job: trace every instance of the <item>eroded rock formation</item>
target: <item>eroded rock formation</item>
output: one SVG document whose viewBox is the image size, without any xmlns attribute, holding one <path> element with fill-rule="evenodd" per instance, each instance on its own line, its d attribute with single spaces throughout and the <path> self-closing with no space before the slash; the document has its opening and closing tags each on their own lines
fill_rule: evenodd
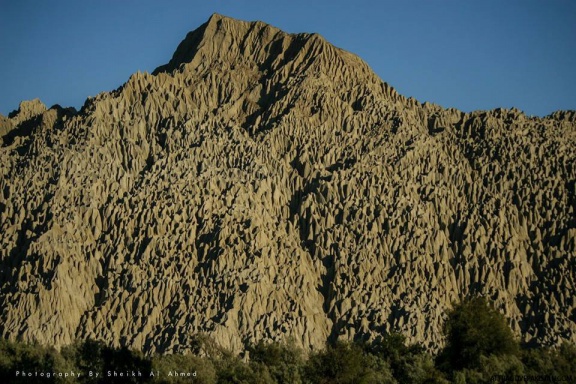
<svg viewBox="0 0 576 384">
<path fill-rule="evenodd" d="M 328 339 L 374 338 L 396 330 L 434 350 L 442 342 L 441 323 L 450 303 L 472 292 L 488 295 L 511 320 L 513 329 L 523 341 L 550 345 L 564 339 L 576 341 L 576 234 L 575 203 L 576 113 L 559 112 L 544 118 L 532 118 L 515 109 L 467 113 L 406 99 L 376 76 L 360 58 L 335 47 L 316 34 L 288 34 L 261 22 L 248 23 L 216 15 L 182 41 L 171 61 L 151 74 L 136 73 L 119 89 L 88 99 L 80 111 L 55 107 L 48 109 L 37 100 L 20 104 L 20 110 L 0 119 L 2 142 L 0 150 L 0 334 L 60 346 L 88 337 L 152 352 L 186 351 L 196 333 L 209 333 L 222 345 L 239 351 L 247 341 L 294 338 L 304 348 L 321 348 Z"/>
</svg>

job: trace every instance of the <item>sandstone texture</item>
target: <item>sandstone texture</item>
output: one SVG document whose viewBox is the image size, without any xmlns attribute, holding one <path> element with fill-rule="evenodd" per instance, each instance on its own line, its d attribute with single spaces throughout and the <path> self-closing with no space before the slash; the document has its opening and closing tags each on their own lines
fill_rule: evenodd
<svg viewBox="0 0 576 384">
<path fill-rule="evenodd" d="M 93 338 L 154 353 L 185 352 L 196 335 L 209 334 L 221 345 L 240 352 L 248 342 L 293 339 L 305 349 L 321 349 L 327 340 L 376 339 L 389 332 L 399 332 L 435 351 L 442 342 L 442 322 L 451 303 L 469 294 L 485 294 L 507 316 L 521 341 L 552 346 L 566 339 L 576 343 L 576 112 L 562 110 L 544 118 L 530 117 L 513 108 L 466 113 L 405 98 L 375 75 L 359 57 L 332 46 L 317 34 L 288 34 L 261 22 L 244 22 L 213 14 L 208 22 L 186 36 L 169 62 L 152 73 L 136 73 L 120 88 L 88 99 L 80 112 L 56 106 L 48 109 L 38 100 L 24 102 L 8 117 L 0 116 L 0 332 L 3 337 L 63 346 L 77 339 Z"/>
</svg>

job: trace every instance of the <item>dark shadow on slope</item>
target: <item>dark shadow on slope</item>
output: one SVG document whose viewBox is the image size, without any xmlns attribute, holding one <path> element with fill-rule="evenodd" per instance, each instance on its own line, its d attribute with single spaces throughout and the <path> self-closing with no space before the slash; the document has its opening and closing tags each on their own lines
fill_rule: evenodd
<svg viewBox="0 0 576 384">
<path fill-rule="evenodd" d="M 37 130 L 40 125 L 42 121 L 42 115 L 38 115 L 23 122 L 7 133 L 3 138 L 3 146 L 9 146 L 13 144 L 17 137 L 29 137 Z M 21 152 L 20 147 L 18 151 L 21 156 L 26 153 L 29 147 L 29 143 L 22 146 L 23 148 Z"/>
</svg>

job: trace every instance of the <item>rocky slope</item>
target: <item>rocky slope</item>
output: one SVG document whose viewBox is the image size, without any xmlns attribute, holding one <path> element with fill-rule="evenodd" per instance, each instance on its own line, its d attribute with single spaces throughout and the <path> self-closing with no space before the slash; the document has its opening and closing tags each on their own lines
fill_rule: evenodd
<svg viewBox="0 0 576 384">
<path fill-rule="evenodd" d="M 576 113 L 559 112 L 544 118 L 532 118 L 515 109 L 468 113 L 406 99 L 377 77 L 361 59 L 331 45 L 317 34 L 288 34 L 261 22 L 248 23 L 216 15 L 184 39 L 169 62 L 151 74 L 136 73 L 119 89 L 90 98 L 79 112 L 57 106 L 48 109 L 38 100 L 23 103 L 8 117 L 0 117 L 0 286 L 0 333 L 5 338 L 29 340 L 60 346 L 88 337 L 153 352 L 186 351 L 195 335 L 206 332 L 224 346 L 240 351 L 245 343 L 263 339 L 293 339 L 304 348 L 320 348 L 329 339 L 375 338 L 396 330 L 434 350 L 442 342 L 441 327 L 445 310 L 463 295 L 480 293 L 493 299 L 522 341 L 543 344 L 576 339 L 576 199 Z"/>
</svg>

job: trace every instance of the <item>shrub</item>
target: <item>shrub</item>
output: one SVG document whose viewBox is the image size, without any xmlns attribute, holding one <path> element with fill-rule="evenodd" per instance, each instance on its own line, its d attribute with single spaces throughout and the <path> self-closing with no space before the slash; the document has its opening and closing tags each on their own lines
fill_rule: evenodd
<svg viewBox="0 0 576 384">
<path fill-rule="evenodd" d="M 448 314 L 444 329 L 447 339 L 445 348 L 439 357 L 439 364 L 445 371 L 481 368 L 481 356 L 518 355 L 519 347 L 503 315 L 488 304 L 485 299 L 478 297 L 466 300 L 456 305 Z"/>
<path fill-rule="evenodd" d="M 440 371 L 437 370 L 431 357 L 424 350 L 420 345 L 406 345 L 406 339 L 404 335 L 397 333 L 392 333 L 364 347 L 369 352 L 376 355 L 388 363 L 392 372 L 394 378 L 400 383 L 412 384 L 427 383 L 445 383 L 447 382 Z"/>
<path fill-rule="evenodd" d="M 260 363 L 246 363 L 235 357 L 228 357 L 218 362 L 217 382 L 220 384 L 228 383 L 239 384 L 274 384 L 275 382 L 272 378 L 266 366 Z"/>
<path fill-rule="evenodd" d="M 293 342 L 282 344 L 277 342 L 265 343 L 261 341 L 257 344 L 248 348 L 250 356 L 251 362 L 261 364 L 266 366 L 271 376 L 276 383 L 283 384 L 298 384 L 302 383 L 302 372 L 304 362 L 301 350 L 295 346 Z"/>
<path fill-rule="evenodd" d="M 556 367 L 556 375 L 563 377 L 574 376 L 576 364 L 576 345 L 568 343 L 564 342 L 554 354 Z"/>
<path fill-rule="evenodd" d="M 525 368 L 525 373 L 528 375 L 550 375 L 555 374 L 556 368 L 554 353 L 548 349 L 540 348 L 530 348 L 522 351 L 521 355 L 521 359 Z"/>
<path fill-rule="evenodd" d="M 216 383 L 216 372 L 211 360 L 207 358 L 201 358 L 197 356 L 189 355 L 166 355 L 162 356 L 155 356 L 152 360 L 152 370 L 161 374 L 153 378 L 152 383 L 191 383 L 191 377 L 169 376 L 170 372 L 197 373 L 192 382 L 200 384 L 211 384 Z"/>
<path fill-rule="evenodd" d="M 107 346 L 101 341 L 88 340 L 81 342 L 77 342 L 72 345 L 62 349 L 62 356 L 79 370 L 85 374 L 82 383 L 141 383 L 150 381 L 151 363 L 141 352 L 133 351 L 125 347 L 119 348 L 115 348 Z M 125 373 L 134 371 L 142 373 L 142 377 L 132 377 Z M 100 374 L 99 378 L 87 376 L 89 371 L 97 372 Z M 113 375 L 114 371 L 118 374 L 123 373 L 123 377 Z M 109 371 L 112 375 L 108 376 Z"/>
<path fill-rule="evenodd" d="M 16 376 L 16 372 L 38 372 L 49 373 L 70 371 L 71 365 L 53 348 L 44 347 L 36 343 L 27 344 L 19 342 L 13 342 L 6 340 L 0 340 L 0 382 L 21 383 L 29 383 L 34 380 L 28 377 Z M 58 377 L 42 378 L 42 381 L 46 383 L 67 383 L 75 381 L 70 378 L 62 378 Z"/>
<path fill-rule="evenodd" d="M 475 369 L 465 369 L 454 372 L 454 384 L 486 384 L 507 382 L 507 378 L 520 377 L 525 374 L 524 367 L 521 361 L 514 355 L 500 356 L 491 355 L 490 357 L 481 356 L 480 361 L 481 368 Z"/>
<path fill-rule="evenodd" d="M 395 382 L 390 371 L 389 365 L 383 360 L 374 355 L 366 353 L 359 345 L 340 342 L 327 348 L 323 351 L 312 354 L 309 358 L 305 368 L 305 382 L 314 383 L 331 383 L 335 384 L 360 383 L 366 384 L 371 383 L 377 383 L 382 384 Z"/>
</svg>

